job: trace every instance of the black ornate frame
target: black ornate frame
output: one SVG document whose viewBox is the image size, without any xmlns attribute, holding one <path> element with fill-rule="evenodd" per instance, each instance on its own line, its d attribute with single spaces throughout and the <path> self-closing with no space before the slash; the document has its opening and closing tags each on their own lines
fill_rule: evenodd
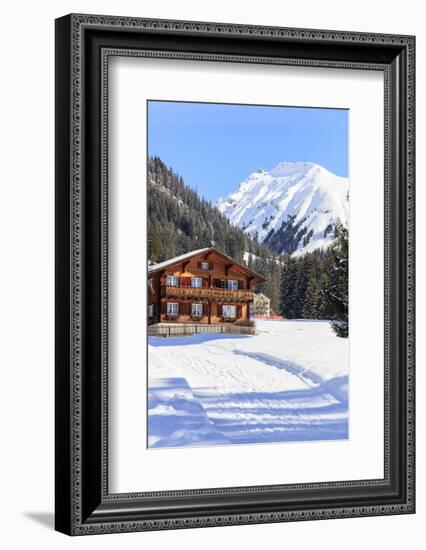
<svg viewBox="0 0 426 550">
<path fill-rule="evenodd" d="M 415 37 L 388 35 L 194 22 L 83 15 L 70 15 L 56 20 L 56 530 L 75 535 L 363 516 L 414 513 L 414 229 Z M 107 403 L 108 397 L 107 312 L 107 124 L 108 118 L 107 85 L 108 58 L 113 55 L 156 57 L 183 59 L 364 69 L 383 71 L 385 80 L 385 195 L 385 404 L 384 479 L 375 480 L 122 494 L 109 494 L 107 474 Z"/>
</svg>

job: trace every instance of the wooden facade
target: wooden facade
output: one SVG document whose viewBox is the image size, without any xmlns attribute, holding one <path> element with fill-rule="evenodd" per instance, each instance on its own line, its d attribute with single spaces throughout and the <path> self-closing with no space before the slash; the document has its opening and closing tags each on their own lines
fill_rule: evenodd
<svg viewBox="0 0 426 550">
<path fill-rule="evenodd" d="M 148 267 L 148 323 L 152 325 L 158 323 L 234 324 L 244 326 L 250 326 L 250 309 L 254 296 L 253 287 L 264 280 L 264 278 L 213 248 L 205 248 Z"/>
</svg>

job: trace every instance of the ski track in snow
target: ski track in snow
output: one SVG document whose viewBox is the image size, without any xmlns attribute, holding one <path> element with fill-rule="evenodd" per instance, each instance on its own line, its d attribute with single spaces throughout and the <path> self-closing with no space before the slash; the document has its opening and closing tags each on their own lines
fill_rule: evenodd
<svg viewBox="0 0 426 550">
<path fill-rule="evenodd" d="M 148 442 L 150 447 L 171 447 L 290 441 L 346 439 L 348 434 L 348 340 L 335 337 L 327 322 L 310 321 L 257 321 L 258 334 L 254 336 L 211 334 L 166 339 L 151 337 L 149 343 Z"/>
</svg>

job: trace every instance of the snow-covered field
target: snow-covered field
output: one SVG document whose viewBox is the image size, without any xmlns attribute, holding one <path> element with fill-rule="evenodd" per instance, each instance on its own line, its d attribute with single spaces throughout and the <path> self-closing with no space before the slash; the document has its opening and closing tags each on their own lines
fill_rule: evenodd
<svg viewBox="0 0 426 550">
<path fill-rule="evenodd" d="M 199 334 L 187 337 L 165 338 L 149 337 L 148 440 L 149 447 L 171 447 L 316 440 L 344 439 L 348 437 L 348 395 L 349 349 L 348 340 L 336 337 L 327 322 L 302 320 L 288 321 L 257 320 L 257 335 Z"/>
</svg>

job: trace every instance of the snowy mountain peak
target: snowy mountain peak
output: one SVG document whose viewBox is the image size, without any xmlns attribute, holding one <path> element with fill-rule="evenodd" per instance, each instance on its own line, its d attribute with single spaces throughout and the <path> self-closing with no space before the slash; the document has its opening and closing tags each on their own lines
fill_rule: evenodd
<svg viewBox="0 0 426 550">
<path fill-rule="evenodd" d="M 329 246 L 334 238 L 334 227 L 338 218 L 346 227 L 348 223 L 348 178 L 337 176 L 315 162 L 281 162 L 268 172 L 260 169 L 250 175 L 227 197 L 218 199 L 217 208 L 235 225 L 265 244 L 276 253 L 300 254 Z"/>
<path fill-rule="evenodd" d="M 315 163 L 309 162 L 286 162 L 281 162 L 274 167 L 269 173 L 274 177 L 282 177 L 289 176 L 296 173 L 306 173 L 315 168 L 320 169 L 321 167 Z"/>
</svg>

